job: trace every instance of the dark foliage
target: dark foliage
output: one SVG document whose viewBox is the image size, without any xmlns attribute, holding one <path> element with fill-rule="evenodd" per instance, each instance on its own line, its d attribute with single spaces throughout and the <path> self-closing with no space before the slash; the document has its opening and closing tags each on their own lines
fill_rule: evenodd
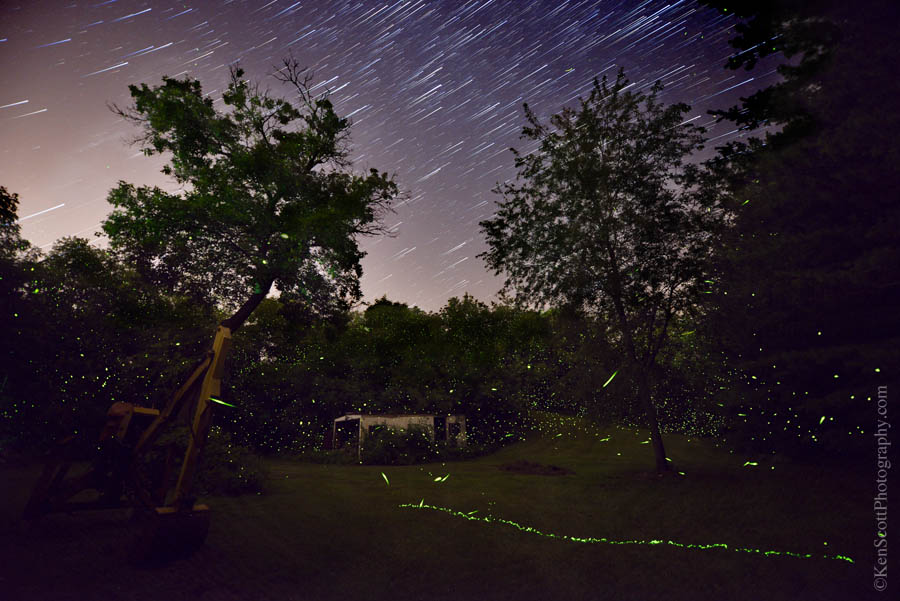
<svg viewBox="0 0 900 601">
<path fill-rule="evenodd" d="M 900 91 L 893 69 L 896 8 L 892 2 L 869 2 L 864 9 L 846 3 L 747 2 L 748 15 L 757 15 L 743 31 L 746 35 L 779 35 L 779 47 L 801 53 L 784 72 L 785 82 L 768 89 L 764 111 L 751 96 L 740 110 L 744 120 L 733 111 L 722 114 L 742 125 L 784 124 L 785 130 L 748 146 L 733 145 L 722 152 L 735 173 L 735 221 L 723 238 L 719 264 L 720 283 L 713 297 L 706 332 L 721 352 L 719 374 L 729 371 L 738 382 L 727 391 L 735 424 L 734 440 L 761 450 L 777 449 L 799 455 L 852 457 L 869 449 L 878 387 L 897 383 L 895 365 L 900 364 L 900 285 L 895 267 L 900 263 L 900 244 L 895 233 L 900 225 L 900 200 L 895 183 L 900 177 L 896 139 L 900 136 L 900 115 L 893 108 Z M 746 48 L 755 38 L 737 39 L 737 48 Z M 790 130 L 791 123 L 807 123 L 811 126 Z"/>
<path fill-rule="evenodd" d="M 361 461 L 366 464 L 385 465 L 405 465 L 419 463 L 435 458 L 437 450 L 426 429 L 413 426 L 407 429 L 397 430 L 385 427 L 377 428 L 365 438 L 361 451 Z"/>
<path fill-rule="evenodd" d="M 2 366 L 6 387 L 0 392 L 3 436 L 7 445 L 24 445 L 45 449 L 50 440 L 75 433 L 97 437 L 108 405 L 119 400 L 157 408 L 174 391 L 208 343 L 205 339 L 216 322 L 211 309 L 193 305 L 180 298 L 163 296 L 103 250 L 94 248 L 85 239 L 67 238 L 57 242 L 44 259 L 35 255 L 14 264 L 20 285 L 12 290 L 13 324 L 8 331 L 8 358 Z"/>
<path fill-rule="evenodd" d="M 276 97 L 244 79 L 242 69 L 233 68 L 230 83 L 222 98 L 226 110 L 219 112 L 195 80 L 164 77 L 162 86 L 129 86 L 135 104 L 130 109 L 113 108 L 116 113 L 142 127 L 140 142 L 146 154 L 171 153 L 171 160 L 162 171 L 186 187 L 180 194 L 170 194 L 158 188 L 138 187 L 123 182 L 109 194 L 109 202 L 116 208 L 102 226 L 114 250 L 148 280 L 166 289 L 204 302 L 216 302 L 234 312 L 224 323 L 235 332 L 275 285 L 286 300 L 302 301 L 314 311 L 331 312 L 358 300 L 361 252 L 358 247 L 358 236 L 384 233 L 379 220 L 399 191 L 389 175 L 373 169 L 363 177 L 350 170 L 347 145 L 349 121 L 337 116 L 328 97 L 310 94 L 311 76 L 293 60 L 287 60 L 274 76 L 297 94 L 294 102 Z"/>
<path fill-rule="evenodd" d="M 734 2 L 719 0 L 700 0 L 700 3 L 716 8 L 724 14 L 733 15 L 739 19 L 734 29 L 738 34 L 729 43 L 738 51 L 727 60 L 727 68 L 752 70 L 762 58 L 780 56 L 788 60 L 777 66 L 783 81 L 762 89 L 742 100 L 742 105 L 711 112 L 719 117 L 733 122 L 744 130 L 767 126 L 779 127 L 768 140 L 773 145 L 787 144 L 813 131 L 821 122 L 815 108 L 823 81 L 822 75 L 829 66 L 834 50 L 842 39 L 843 31 L 835 12 L 843 5 L 854 13 L 866 12 L 870 7 L 857 7 L 838 0 L 820 0 L 814 3 L 803 0 L 741 0 Z"/>
<path fill-rule="evenodd" d="M 234 495 L 259 492 L 263 492 L 266 472 L 258 456 L 251 449 L 235 444 L 230 435 L 215 426 L 210 432 L 202 452 L 200 464 L 192 490 L 196 495 Z M 158 475 L 164 472 L 167 455 L 171 453 L 176 465 L 180 465 L 180 460 L 184 456 L 190 437 L 190 431 L 185 425 L 171 428 L 161 436 L 150 452 L 143 457 L 141 467 L 144 473 Z M 178 477 L 177 469 L 170 474 L 169 486 L 173 489 Z"/>
</svg>

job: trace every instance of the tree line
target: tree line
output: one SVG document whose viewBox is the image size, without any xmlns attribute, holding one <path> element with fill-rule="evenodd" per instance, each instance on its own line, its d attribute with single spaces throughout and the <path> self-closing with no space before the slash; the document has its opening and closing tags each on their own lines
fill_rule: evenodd
<svg viewBox="0 0 900 601">
<path fill-rule="evenodd" d="M 557 310 L 537 311 L 496 304 L 489 306 L 469 296 L 451 299 L 440 311 L 430 313 L 382 297 L 363 311 L 336 311 L 326 315 L 313 313 L 307 303 L 265 298 L 234 338 L 222 399 L 235 407 L 220 407 L 215 420 L 235 441 L 265 453 L 303 452 L 322 448 L 334 418 L 345 413 L 463 413 L 468 416 L 470 441 L 488 447 L 518 439 L 529 427 L 528 415 L 532 410 L 552 411 L 610 421 L 642 422 L 633 382 L 602 321 Z M 22 262 L 25 294 L 7 297 L 4 309 L 12 311 L 4 326 L 10 342 L 4 353 L 5 385 L 0 392 L 4 448 L 42 451 L 55 439 L 82 431 L 92 438 L 111 402 L 122 400 L 159 408 L 206 349 L 211 331 L 228 313 L 213 305 L 200 305 L 188 297 L 167 295 L 141 279 L 135 270 L 117 263 L 110 252 L 78 238 L 66 238 L 33 263 Z M 665 388 L 683 396 L 670 399 L 664 428 L 713 435 L 718 423 L 710 403 L 688 401 L 688 383 L 674 376 Z"/>
</svg>

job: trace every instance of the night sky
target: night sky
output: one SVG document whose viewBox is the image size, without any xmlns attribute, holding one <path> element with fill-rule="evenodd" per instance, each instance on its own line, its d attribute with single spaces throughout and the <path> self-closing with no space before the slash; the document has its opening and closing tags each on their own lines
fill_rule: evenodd
<svg viewBox="0 0 900 601">
<path fill-rule="evenodd" d="M 726 107 L 775 80 L 774 63 L 764 62 L 750 72 L 723 69 L 736 20 L 688 1 L 401 0 L 395 2 L 319 0 L 198 1 L 192 2 L 117 0 L 78 2 L 28 0 L 0 3 L 0 184 L 20 196 L 19 214 L 24 237 L 46 251 L 61 236 L 93 237 L 109 209 L 105 196 L 118 180 L 176 189 L 159 171 L 165 159 L 145 157 L 129 142 L 139 131 L 113 114 L 106 104 L 129 105 L 128 83 L 160 84 L 162 75 L 198 78 L 220 108 L 229 65 L 239 60 L 249 79 L 261 80 L 281 95 L 280 84 L 268 76 L 288 53 L 315 72 L 314 92 L 329 91 L 339 115 L 351 117 L 354 167 L 392 172 L 409 198 L 385 219 L 396 236 L 363 240 L 363 299 L 370 302 L 382 295 L 432 312 L 465 291 L 486 302 L 495 299 L 502 280 L 490 274 L 476 255 L 486 249 L 477 223 L 491 216 L 497 196 L 490 190 L 515 174 L 510 146 L 528 150 L 518 138 L 524 120 L 521 103 L 527 102 L 543 120 L 588 93 L 594 77 L 614 76 L 620 66 L 640 90 L 661 79 L 666 86 L 664 101 L 690 103 L 693 123 L 710 127 L 711 148 L 739 135 L 729 123 L 714 126 L 706 110 Z"/>
</svg>

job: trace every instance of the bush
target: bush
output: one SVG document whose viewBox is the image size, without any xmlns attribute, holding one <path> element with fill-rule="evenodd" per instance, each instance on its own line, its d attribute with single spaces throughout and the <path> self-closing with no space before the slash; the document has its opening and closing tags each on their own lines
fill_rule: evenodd
<svg viewBox="0 0 900 601">
<path fill-rule="evenodd" d="M 379 428 L 367 436 L 364 441 L 361 452 L 361 459 L 363 463 L 381 465 L 407 465 L 427 461 L 436 457 L 436 447 L 432 441 L 428 429 L 416 426 L 412 426 L 407 429 L 396 430 L 385 427 Z"/>
<path fill-rule="evenodd" d="M 409 435 L 404 431 L 397 433 L 379 431 L 377 435 L 371 436 L 361 452 L 363 463 L 370 464 L 405 464 L 430 461 L 457 461 L 470 459 L 492 453 L 498 449 L 500 445 L 480 445 L 470 444 L 460 447 L 448 445 L 444 443 L 433 444 L 428 437 L 427 431 L 423 430 L 427 444 L 427 449 L 421 436 L 413 435 L 413 446 L 418 446 L 419 452 L 403 455 L 401 449 L 410 447 L 410 443 L 397 441 Z M 339 449 L 308 449 L 297 454 L 283 455 L 286 458 L 322 464 L 350 465 L 360 463 L 355 444 Z"/>
<path fill-rule="evenodd" d="M 194 495 L 237 494 L 262 491 L 265 472 L 260 458 L 248 448 L 235 444 L 229 434 L 214 426 L 210 431 L 194 476 L 192 491 Z M 150 474 L 162 474 L 170 448 L 175 460 L 175 468 L 170 476 L 170 487 L 174 486 L 191 434 L 186 426 L 177 426 L 163 434 L 144 458 L 144 467 Z"/>
<path fill-rule="evenodd" d="M 201 461 L 197 478 L 198 491 L 207 494 L 240 494 L 250 492 L 262 492 L 265 478 L 265 470 L 260 457 L 247 447 L 235 444 L 229 434 L 217 428 L 212 428 Z"/>
</svg>

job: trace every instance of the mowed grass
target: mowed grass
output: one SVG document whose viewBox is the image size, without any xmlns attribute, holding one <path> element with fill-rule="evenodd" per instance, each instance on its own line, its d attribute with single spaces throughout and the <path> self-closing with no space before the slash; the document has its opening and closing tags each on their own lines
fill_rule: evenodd
<svg viewBox="0 0 900 601">
<path fill-rule="evenodd" d="M 0 598 L 14 600 L 347 599 L 485 599 L 687 599 L 866 599 L 872 592 L 872 480 L 868 469 L 853 470 L 783 464 L 743 467 L 746 460 L 706 441 L 668 435 L 668 454 L 686 477 L 657 479 L 651 472 L 652 454 L 646 432 L 584 427 L 573 420 L 547 419 L 541 433 L 477 460 L 397 467 L 317 465 L 285 460 L 271 460 L 267 494 L 205 499 L 214 511 L 208 543 L 190 558 L 154 568 L 132 567 L 124 558 L 131 525 L 124 511 L 50 516 L 27 528 L 18 517 L 38 468 L 34 466 L 0 469 L 6 487 L 0 510 Z M 501 471 L 500 466 L 519 460 L 555 465 L 575 472 L 561 477 Z M 728 544 L 728 549 L 683 548 L 665 543 L 620 544 L 566 540 L 562 536 L 620 541 L 672 541 L 689 545 Z M 735 551 L 735 547 L 812 554 L 813 558 Z M 856 563 L 824 558 L 838 554 L 851 557 Z M 470 514 L 471 520 L 429 506 Z"/>
</svg>

